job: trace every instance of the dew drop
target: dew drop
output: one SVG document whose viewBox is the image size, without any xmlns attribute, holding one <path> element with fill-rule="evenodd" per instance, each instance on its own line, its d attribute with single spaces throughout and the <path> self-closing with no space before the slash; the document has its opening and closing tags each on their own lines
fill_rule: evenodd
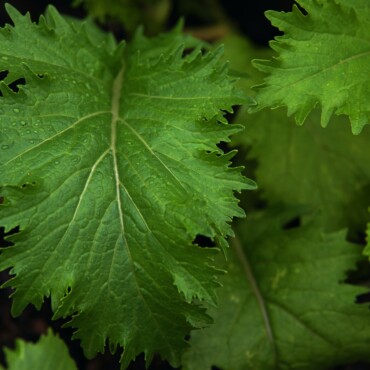
<svg viewBox="0 0 370 370">
<path fill-rule="evenodd" d="M 57 159 L 54 163 L 57 165 L 60 163 Z"/>
<path fill-rule="evenodd" d="M 2 145 L 1 148 L 3 150 L 5 150 L 9 148 L 9 145 Z"/>
<path fill-rule="evenodd" d="M 19 123 L 23 126 L 26 126 L 27 124 L 27 122 L 26 121 L 22 121 Z"/>
<path fill-rule="evenodd" d="M 14 108 L 13 111 L 15 113 L 19 113 L 19 109 L 18 108 Z"/>
<path fill-rule="evenodd" d="M 33 140 L 29 140 L 30 145 L 31 144 L 34 144 L 35 141 Z"/>
<path fill-rule="evenodd" d="M 4 56 L 2 56 L 1 59 L 6 61 L 7 59 L 8 61 L 8 57 Z"/>
</svg>

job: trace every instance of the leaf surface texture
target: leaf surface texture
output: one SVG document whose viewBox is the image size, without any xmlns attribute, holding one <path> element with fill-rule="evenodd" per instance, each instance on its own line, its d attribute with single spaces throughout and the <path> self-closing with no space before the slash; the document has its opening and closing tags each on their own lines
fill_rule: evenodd
<svg viewBox="0 0 370 370">
<path fill-rule="evenodd" d="M 210 313 L 215 319 L 214 325 L 192 333 L 191 348 L 184 355 L 185 370 L 209 369 L 213 366 L 223 369 L 231 370 L 254 369 L 259 370 L 280 369 L 321 370 L 340 364 L 370 359 L 368 348 L 370 340 L 367 308 L 353 304 L 356 295 L 365 289 L 344 284 L 345 271 L 353 268 L 359 257 L 359 247 L 345 242 L 345 232 L 325 233 L 312 221 L 305 225 L 287 230 L 283 228 L 293 215 L 289 212 L 256 213 L 236 229 L 237 238 L 231 241 L 232 246 L 227 267 L 229 273 L 223 277 L 218 309 L 210 309 Z"/>
<path fill-rule="evenodd" d="M 245 125 L 245 130 L 236 136 L 233 142 L 233 146 L 238 144 L 248 149 L 247 158 L 257 160 L 256 179 L 263 196 L 270 204 L 304 205 L 308 210 L 317 212 L 318 216 L 322 217 L 322 222 L 326 229 L 333 230 L 349 226 L 360 230 L 364 228 L 368 217 L 367 207 L 370 202 L 370 167 L 370 151 L 369 147 L 370 135 L 369 127 L 365 127 L 363 133 L 357 136 L 352 135 L 349 127 L 348 120 L 344 117 L 334 117 L 331 125 L 324 129 L 318 125 L 321 115 L 316 111 L 310 114 L 304 126 L 297 126 L 292 118 L 287 118 L 283 109 L 268 110 L 268 109 L 248 115 L 247 108 L 242 107 L 236 121 Z"/>
<path fill-rule="evenodd" d="M 196 301 L 215 302 L 216 277 L 220 272 L 211 265 L 216 250 L 203 249 L 191 243 L 198 234 L 211 238 L 224 248 L 227 244 L 225 238 L 232 233 L 229 223 L 234 216 L 244 216 L 232 192 L 255 186 L 241 177 L 240 170 L 228 167 L 233 153 L 225 154 L 216 146 L 241 128 L 225 124 L 224 111 L 232 111 L 231 105 L 248 102 L 245 96 L 236 92 L 225 65 L 219 61 L 221 50 L 203 55 L 198 44 L 193 39 L 190 52 L 183 55 L 189 39 L 182 36 L 180 28 L 150 41 L 139 33 L 130 44 L 117 44 L 112 37 L 100 31 L 90 23 L 66 20 L 51 6 L 37 25 L 8 6 L 15 27 L 8 25 L 0 31 L 0 69 L 8 72 L 2 86 L 0 117 L 1 178 L 0 191 L 5 200 L 0 206 L 1 220 L 7 231 L 19 225 L 21 232 L 8 238 L 16 245 L 2 251 L 0 269 L 12 268 L 13 279 L 5 284 L 14 288 L 13 314 L 19 315 L 29 302 L 40 308 L 44 298 L 50 296 L 56 318 L 73 315 L 69 325 L 77 329 L 73 337 L 79 338 L 88 358 L 102 351 L 108 338 L 111 352 L 119 345 L 123 346 L 122 368 L 143 351 L 149 363 L 155 351 L 177 367 L 180 353 L 186 344 L 183 338 L 191 328 L 204 325 L 210 320 Z M 7 86 L 22 77 L 27 82 L 15 93 Z"/>
<path fill-rule="evenodd" d="M 307 116 L 317 105 L 321 110 L 321 125 L 326 126 L 333 114 L 349 116 L 353 133 L 359 133 L 365 125 L 370 122 L 370 105 L 368 97 L 370 93 L 369 81 L 370 49 L 369 26 L 370 10 L 365 1 L 331 0 L 298 0 L 297 2 L 308 14 L 304 15 L 295 5 L 290 13 L 268 11 L 267 16 L 274 26 L 280 29 L 284 34 L 271 43 L 272 48 L 278 53 L 278 57 L 268 61 L 259 61 L 255 63 L 256 67 L 268 75 L 257 96 L 258 105 L 256 109 L 267 107 L 287 106 L 289 115 L 294 114 L 298 123 L 302 124 Z"/>
</svg>

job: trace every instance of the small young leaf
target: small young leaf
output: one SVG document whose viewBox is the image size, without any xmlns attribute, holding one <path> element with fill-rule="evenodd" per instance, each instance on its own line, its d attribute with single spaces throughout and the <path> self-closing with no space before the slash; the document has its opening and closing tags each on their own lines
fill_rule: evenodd
<svg viewBox="0 0 370 370">
<path fill-rule="evenodd" d="M 7 366 L 6 370 L 20 370 L 41 369 L 64 370 L 78 370 L 74 362 L 70 356 L 67 348 L 63 341 L 49 330 L 48 333 L 42 336 L 37 343 L 32 343 L 21 340 L 17 340 L 15 349 L 4 349 Z"/>
</svg>

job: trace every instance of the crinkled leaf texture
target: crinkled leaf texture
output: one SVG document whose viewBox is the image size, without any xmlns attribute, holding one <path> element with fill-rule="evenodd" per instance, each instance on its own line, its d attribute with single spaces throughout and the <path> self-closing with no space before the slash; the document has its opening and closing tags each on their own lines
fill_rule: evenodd
<svg viewBox="0 0 370 370">
<path fill-rule="evenodd" d="M 258 105 L 256 109 L 267 107 L 287 106 L 289 115 L 294 114 L 296 119 L 299 124 L 303 123 L 309 112 L 316 106 L 321 107 L 321 125 L 326 126 L 333 113 L 349 115 L 353 133 L 359 133 L 365 125 L 370 122 L 370 103 L 368 98 L 370 94 L 370 43 L 369 28 L 370 10 L 367 0 L 296 0 L 308 12 L 305 16 L 296 6 L 290 14 L 272 11 L 267 12 L 267 16 L 274 26 L 278 27 L 284 34 L 271 43 L 272 48 L 280 55 L 271 61 L 256 61 L 255 65 L 260 70 L 269 74 L 257 95 Z"/>
<path fill-rule="evenodd" d="M 278 369 L 323 370 L 336 365 L 370 359 L 370 332 L 367 308 L 354 304 L 355 295 L 364 292 L 364 288 L 355 287 L 343 283 L 346 270 L 354 268 L 360 256 L 360 247 L 345 241 L 345 232 L 325 233 L 312 221 L 303 226 L 286 230 L 282 227 L 296 213 L 292 212 L 281 213 L 281 206 L 279 212 L 258 213 L 239 225 L 236 232 L 237 236 L 233 241 L 227 268 L 229 272 L 222 280 L 223 287 L 219 291 L 219 308 L 210 309 L 210 313 L 215 319 L 214 325 L 192 333 L 191 347 L 184 355 L 184 370 L 210 369 L 213 365 L 226 370 L 274 370 Z"/>
<path fill-rule="evenodd" d="M 319 125 L 320 115 L 316 110 L 309 115 L 304 126 L 297 126 L 292 118 L 287 118 L 284 110 L 280 108 L 273 110 L 267 109 L 248 115 L 247 108 L 243 108 L 239 111 L 236 122 L 245 124 L 245 130 L 233 138 L 233 144 L 241 145 L 249 149 L 247 158 L 257 160 L 256 179 L 263 196 L 271 204 L 278 204 L 282 202 L 291 205 L 300 204 L 319 214 L 326 229 L 331 231 L 349 226 L 353 229 L 363 230 L 368 219 L 367 207 L 370 202 L 370 126 L 365 127 L 362 134 L 355 136 L 351 133 L 347 118 L 342 116 L 335 116 L 331 125 L 324 129 Z"/>
<path fill-rule="evenodd" d="M 199 47 L 183 56 L 186 43 L 179 29 L 151 41 L 138 34 L 130 45 L 116 44 L 112 37 L 101 32 L 91 24 L 65 20 L 52 6 L 36 25 L 12 8 L 7 7 L 15 26 L 7 26 L 0 31 L 0 69 L 9 71 L 1 86 L 0 147 L 1 195 L 5 198 L 0 207 L 2 224 L 8 231 L 20 224 L 20 232 L 10 237 L 15 246 L 2 250 L 0 269 L 10 268 L 14 277 L 4 285 L 14 287 L 13 314 L 18 315 L 29 302 L 40 308 L 44 297 L 51 297 L 55 318 L 73 315 L 69 325 L 77 329 L 73 337 L 79 338 L 88 358 L 103 350 L 108 337 L 112 352 L 118 344 L 123 346 L 122 369 L 142 351 L 149 362 L 155 351 L 177 366 L 180 352 L 186 344 L 183 338 L 191 328 L 203 325 L 210 320 L 196 301 L 214 302 L 218 271 L 211 265 L 216 251 L 191 244 L 198 233 L 215 240 L 223 247 L 232 231 L 229 223 L 234 216 L 244 216 L 232 192 L 254 186 L 242 177 L 239 169 L 229 167 L 233 153 L 225 154 L 215 145 L 240 129 L 227 125 L 222 111 L 230 111 L 233 104 L 244 103 L 247 99 L 235 91 L 225 65 L 219 62 L 221 50 L 203 55 Z M 26 82 L 16 94 L 7 85 L 23 77 Z"/>
<path fill-rule="evenodd" d="M 284 109 L 266 109 L 250 114 L 246 105 L 238 111 L 235 123 L 243 124 L 246 128 L 232 138 L 232 145 L 246 148 L 248 169 L 254 160 L 258 162 L 255 175 L 262 196 L 270 204 L 288 204 L 292 206 L 299 204 L 320 215 L 325 229 L 331 231 L 349 227 L 350 231 L 363 230 L 368 218 L 367 206 L 370 202 L 370 151 L 370 126 L 365 126 L 361 135 L 352 135 L 347 116 L 333 116 L 331 124 L 324 129 L 319 124 L 321 115 L 317 109 L 310 113 L 303 126 L 296 126 L 293 117 L 287 117 Z M 261 83 L 262 73 L 256 70 L 254 74 L 247 69 L 248 61 L 263 56 L 270 49 L 256 49 L 249 46 L 243 48 L 244 69 L 252 76 L 249 86 Z M 230 66 L 236 65 L 234 61 L 238 57 L 228 51 L 229 44 L 225 41 L 225 52 L 230 58 Z"/>
<path fill-rule="evenodd" d="M 6 370 L 19 370 L 42 369 L 65 370 L 78 370 L 74 362 L 70 356 L 67 348 L 64 342 L 49 329 L 48 333 L 42 336 L 37 343 L 26 342 L 22 340 L 17 340 L 16 343 L 15 349 L 4 349 L 7 366 Z"/>
</svg>

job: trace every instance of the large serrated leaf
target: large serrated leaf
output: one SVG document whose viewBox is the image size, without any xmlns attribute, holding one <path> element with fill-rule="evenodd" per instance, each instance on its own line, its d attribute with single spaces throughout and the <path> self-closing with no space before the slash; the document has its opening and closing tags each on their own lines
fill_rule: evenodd
<svg viewBox="0 0 370 370">
<path fill-rule="evenodd" d="M 256 179 L 262 192 L 262 196 L 272 204 L 302 204 L 322 217 L 323 226 L 328 230 L 333 230 L 348 227 L 352 230 L 363 230 L 368 218 L 367 206 L 370 201 L 370 150 L 369 146 L 370 134 L 370 127 L 365 127 L 363 133 L 357 136 L 352 135 L 346 117 L 333 117 L 332 124 L 325 129 L 319 126 L 320 116 L 317 111 L 311 113 L 307 119 L 304 126 L 297 126 L 292 118 L 287 118 L 285 110 L 281 109 L 272 110 L 268 109 L 248 115 L 247 108 L 242 108 L 239 112 L 236 121 L 245 124 L 246 129 L 234 138 L 234 144 L 238 144 L 248 149 L 247 159 L 256 159 L 259 165 L 256 171 Z"/>
<path fill-rule="evenodd" d="M 354 268 L 360 257 L 361 247 L 345 242 L 345 231 L 327 234 L 313 221 L 302 226 L 286 230 L 285 225 L 296 213 L 292 211 L 282 211 L 258 213 L 241 222 L 236 231 L 237 237 L 231 241 L 232 250 L 226 267 L 230 273 L 223 277 L 219 297 L 219 307 L 209 309 L 216 322 L 211 327 L 192 332 L 191 347 L 184 355 L 184 370 L 209 370 L 213 366 L 225 370 L 243 370 L 247 369 L 262 370 L 325 370 L 334 366 L 360 361 L 369 361 L 370 330 L 367 307 L 354 305 L 356 295 L 365 292 L 365 288 L 344 284 L 345 271 Z"/>
<path fill-rule="evenodd" d="M 370 47 L 369 28 L 370 8 L 365 5 L 366 1 L 328 0 L 300 0 L 296 2 L 308 12 L 305 16 L 296 6 L 291 13 L 286 13 L 271 11 L 267 12 L 267 16 L 274 25 L 284 32 L 284 36 L 279 36 L 271 45 L 280 55 L 271 61 L 256 61 L 255 65 L 260 70 L 269 74 L 264 85 L 260 89 L 257 97 L 258 105 L 256 109 L 267 107 L 287 106 L 289 115 L 294 114 L 298 123 L 302 124 L 309 112 L 317 106 L 321 108 L 321 124 L 326 127 L 332 114 L 344 114 L 350 117 L 353 133 L 359 133 L 365 125 L 370 122 L 370 105 L 368 97 L 370 93 L 369 83 Z"/>
<path fill-rule="evenodd" d="M 189 38 L 182 38 L 179 30 L 151 41 L 139 34 L 130 45 L 119 44 L 90 24 L 66 20 L 51 7 L 37 25 L 8 6 L 15 27 L 7 26 L 0 31 L 0 70 L 9 71 L 2 85 L 0 116 L 1 177 L 0 190 L 5 202 L 0 207 L 2 225 L 8 230 L 20 225 L 21 232 L 9 238 L 16 246 L 2 250 L 0 269 L 12 267 L 13 278 L 5 285 L 15 287 L 13 313 L 18 315 L 29 302 L 40 308 L 45 296 L 51 296 L 55 317 L 73 315 L 70 325 L 76 328 L 75 337 L 80 339 L 88 358 L 103 350 L 107 339 L 113 351 L 118 344 L 124 346 L 123 369 L 138 353 L 145 352 L 148 362 L 156 351 L 173 364 L 178 365 L 179 353 L 186 344 L 183 338 L 191 327 L 202 325 L 209 320 L 194 299 L 215 302 L 216 275 L 220 272 L 211 265 L 215 250 L 201 248 L 191 243 L 199 233 L 213 239 L 224 247 L 226 237 L 232 233 L 229 223 L 234 216 L 244 216 L 232 192 L 254 186 L 241 178 L 240 170 L 230 168 L 229 160 L 233 153 L 225 155 L 216 144 L 229 138 L 239 127 L 226 125 L 222 111 L 231 111 L 231 105 L 249 101 L 234 91 L 233 82 L 228 76 L 226 67 L 219 61 L 221 50 L 203 55 L 198 48 L 183 56 Z M 26 79 L 16 94 L 7 85 L 20 78 Z"/>
</svg>

